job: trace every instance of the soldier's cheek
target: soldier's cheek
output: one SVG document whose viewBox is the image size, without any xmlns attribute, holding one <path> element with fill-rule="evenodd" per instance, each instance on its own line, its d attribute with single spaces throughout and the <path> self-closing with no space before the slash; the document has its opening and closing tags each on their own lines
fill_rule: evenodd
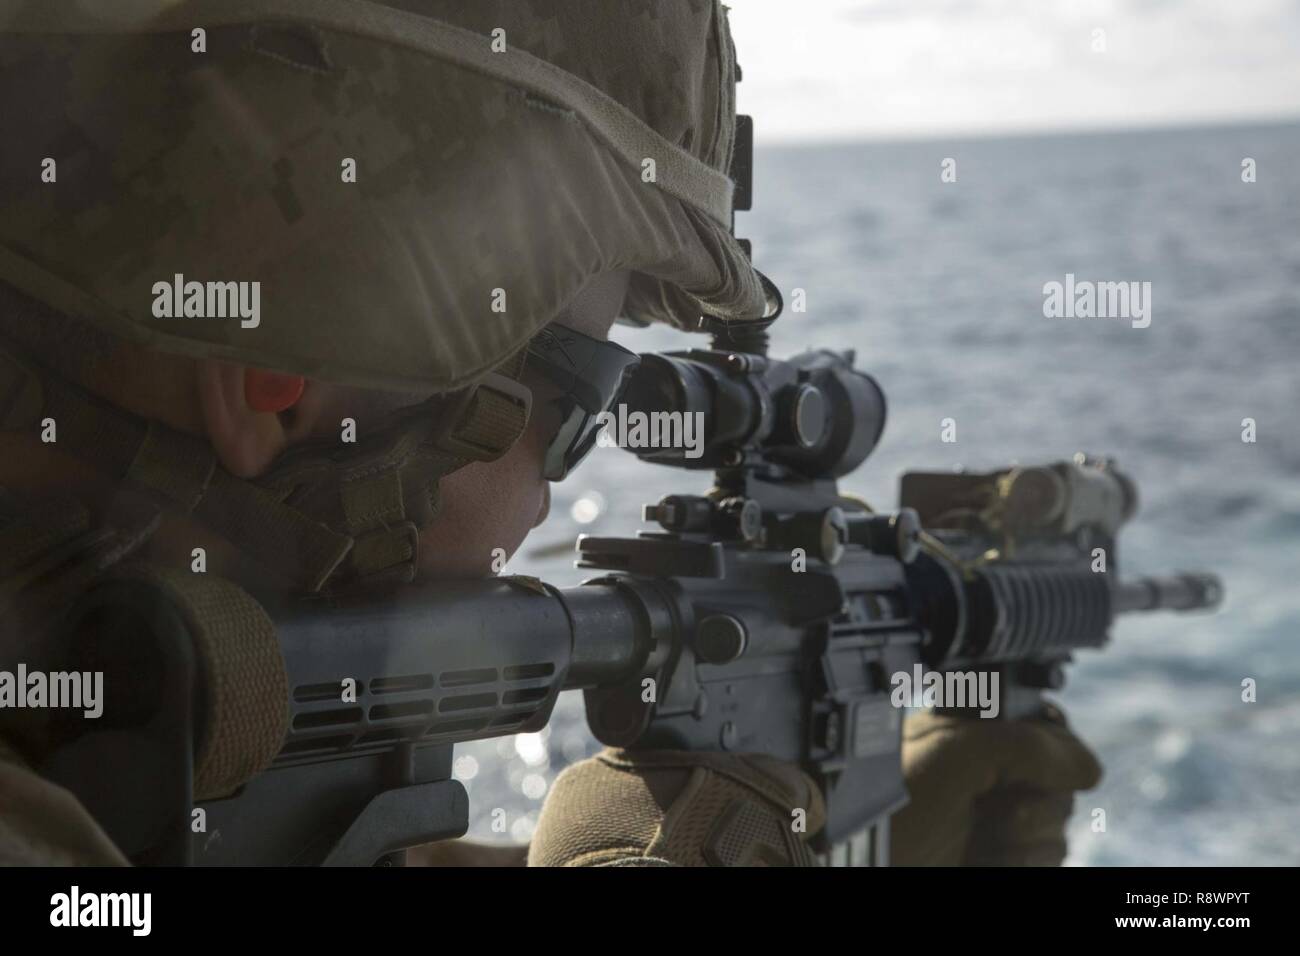
<svg viewBox="0 0 1300 956">
<path fill-rule="evenodd" d="M 419 566 L 421 577 L 438 579 L 485 577 L 499 572 L 544 513 L 548 503 L 547 485 L 540 475 L 536 451 L 526 439 L 497 461 L 472 464 L 442 479 L 439 514 L 421 536 Z"/>
</svg>

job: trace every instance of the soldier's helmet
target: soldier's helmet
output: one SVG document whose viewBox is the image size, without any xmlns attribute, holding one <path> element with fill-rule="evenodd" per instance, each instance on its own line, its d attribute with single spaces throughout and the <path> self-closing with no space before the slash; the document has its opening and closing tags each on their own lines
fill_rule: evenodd
<svg viewBox="0 0 1300 956">
<path fill-rule="evenodd" d="M 351 449 L 300 447 L 254 484 L 223 473 L 205 443 L 105 407 L 0 344 L 0 414 L 4 427 L 29 427 L 57 408 L 63 439 L 109 472 L 185 509 L 307 590 L 411 575 L 415 534 L 437 513 L 439 478 L 469 462 L 502 454 L 522 430 L 528 406 L 508 380 L 513 357 L 593 278 L 614 270 L 632 273 L 624 316 L 692 328 L 704 314 L 728 322 L 772 315 L 775 295 L 731 232 L 736 63 L 724 8 L 715 0 L 474 0 L 119 0 L 0 0 L 0 111 L 6 126 L 0 169 L 0 282 L 116 336 L 162 351 L 223 359 L 355 386 L 464 395 L 456 413 L 436 426 L 428 415 L 404 415 Z M 234 311 L 236 293 L 255 284 L 256 309 Z"/>
<path fill-rule="evenodd" d="M 549 321 L 592 277 L 619 269 L 633 272 L 625 316 L 689 327 L 704 313 L 724 320 L 759 317 L 772 309 L 762 281 L 731 231 L 736 61 L 724 10 L 716 0 L 623 0 L 611 4 L 564 0 L 121 0 L 0 0 L 0 113 L 6 117 L 6 148 L 0 156 L 0 281 L 123 337 L 161 350 L 216 357 L 352 385 L 400 389 L 455 388 L 501 363 Z M 165 314 L 189 283 L 260 282 L 258 321 Z"/>
</svg>

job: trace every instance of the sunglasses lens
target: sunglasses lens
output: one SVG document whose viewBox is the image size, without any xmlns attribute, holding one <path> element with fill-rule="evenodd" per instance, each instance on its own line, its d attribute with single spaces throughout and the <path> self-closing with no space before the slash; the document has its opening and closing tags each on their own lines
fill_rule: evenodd
<svg viewBox="0 0 1300 956">
<path fill-rule="evenodd" d="M 560 426 L 547 449 L 545 460 L 544 475 L 548 480 L 555 481 L 562 480 L 577 462 L 572 459 L 572 450 L 579 441 L 588 415 L 580 406 L 572 405 L 568 410 Z"/>
<path fill-rule="evenodd" d="M 595 446 L 597 437 L 600 430 L 598 418 L 594 415 L 589 418 L 584 430 L 575 443 L 570 453 L 570 469 L 577 466 L 590 452 Z"/>
<path fill-rule="evenodd" d="M 596 445 L 601 428 L 599 415 L 588 413 L 580 408 L 575 408 L 549 448 L 547 454 L 546 478 L 553 481 L 561 480 L 582 462 Z"/>
<path fill-rule="evenodd" d="M 530 347 L 528 366 L 560 389 L 563 395 L 554 401 L 562 422 L 548 447 L 544 464 L 544 476 L 551 481 L 563 480 L 595 447 L 601 424 L 600 415 L 614 407 L 623 395 L 639 360 L 634 354 L 612 343 L 589 339 L 571 330 L 538 337 Z"/>
</svg>

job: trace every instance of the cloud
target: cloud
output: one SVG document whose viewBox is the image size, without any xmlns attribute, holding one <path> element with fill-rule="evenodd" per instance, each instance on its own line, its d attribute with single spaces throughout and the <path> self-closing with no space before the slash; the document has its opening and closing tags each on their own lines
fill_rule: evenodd
<svg viewBox="0 0 1300 956">
<path fill-rule="evenodd" d="M 742 0 L 730 13 L 746 78 L 741 87 L 741 108 L 757 113 L 760 135 L 796 138 L 913 135 L 1106 125 L 1158 124 L 1300 115 L 1300 0 L 1079 0 L 1070 4 L 1038 0 L 811 0 L 799 6 L 772 0 Z"/>
</svg>

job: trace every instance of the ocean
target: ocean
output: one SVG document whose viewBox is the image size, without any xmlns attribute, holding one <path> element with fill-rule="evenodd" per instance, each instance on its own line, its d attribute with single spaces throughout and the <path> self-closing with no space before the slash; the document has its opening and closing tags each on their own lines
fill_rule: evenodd
<svg viewBox="0 0 1300 956">
<path fill-rule="evenodd" d="M 1217 613 L 1122 617 L 1104 651 L 1079 653 L 1058 700 L 1106 768 L 1100 787 L 1077 798 L 1067 863 L 1078 865 L 1294 865 L 1300 857 L 1300 509 L 1300 125 L 1158 130 L 944 141 L 757 147 L 754 211 L 738 215 L 737 233 L 754 241 L 755 262 L 786 294 L 802 288 L 806 312 L 788 312 L 772 328 L 772 353 L 781 357 L 814 346 L 855 349 L 859 366 L 877 377 L 889 399 L 889 420 L 877 451 L 840 485 L 882 509 L 896 504 L 899 475 L 908 470 L 980 469 L 1063 459 L 1080 450 L 1112 456 L 1140 484 L 1140 510 L 1121 536 L 1118 563 L 1129 574 L 1208 569 L 1221 574 L 1228 596 Z M 625 451 L 602 447 L 555 492 L 552 514 L 506 569 L 565 585 L 582 580 L 566 544 L 578 533 L 633 534 L 642 506 L 669 492 L 702 492 L 708 475 L 642 464 Z M 546 732 L 458 747 L 456 772 L 470 790 L 472 838 L 527 840 L 554 774 L 599 748 L 586 729 L 580 694 L 565 693 Z M 1078 280 L 1150 282 L 1150 325 L 1139 329 L 1130 320 L 1044 317 L 1044 284 Z M 705 340 L 663 329 L 617 330 L 614 338 L 637 351 L 691 347 Z M 943 420 L 953 419 L 956 442 L 941 441 Z M 945 159 L 954 159 L 955 182 L 940 181 Z M 1244 419 L 1254 420 L 1255 442 L 1243 441 Z M 1256 686 L 1255 702 L 1242 701 L 1247 678 Z M 1255 182 L 1242 182 L 1246 159 L 1253 160 Z M 1105 831 L 1095 832 L 1096 809 L 1104 810 Z"/>
</svg>

